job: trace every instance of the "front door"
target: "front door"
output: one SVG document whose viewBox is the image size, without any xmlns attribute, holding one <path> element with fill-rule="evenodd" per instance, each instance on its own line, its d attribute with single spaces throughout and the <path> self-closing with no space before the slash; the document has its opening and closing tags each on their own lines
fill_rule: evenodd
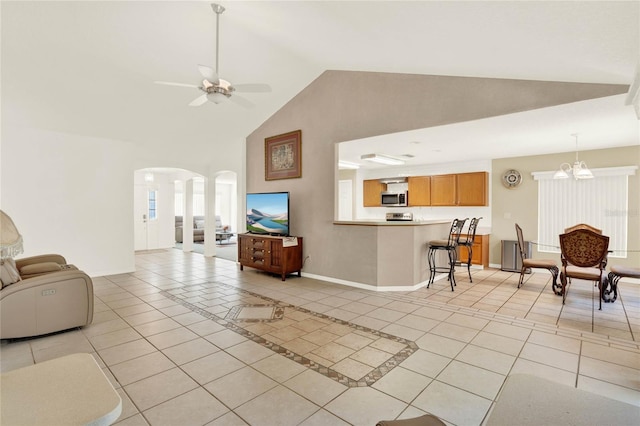
<svg viewBox="0 0 640 426">
<path fill-rule="evenodd" d="M 159 248 L 159 231 L 157 218 L 158 192 L 153 186 L 146 184 L 136 184 L 134 190 L 134 220 L 135 250 L 147 250 Z"/>
</svg>

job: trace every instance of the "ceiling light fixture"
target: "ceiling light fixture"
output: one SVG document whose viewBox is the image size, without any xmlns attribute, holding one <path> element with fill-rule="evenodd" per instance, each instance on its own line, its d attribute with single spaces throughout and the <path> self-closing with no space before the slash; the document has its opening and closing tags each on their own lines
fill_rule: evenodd
<svg viewBox="0 0 640 426">
<path fill-rule="evenodd" d="M 578 134 L 571 134 L 575 137 L 576 147 L 576 158 L 573 167 L 567 163 L 562 163 L 559 170 L 554 174 L 553 179 L 568 179 L 570 172 L 576 180 L 581 179 L 590 179 L 594 177 L 592 173 L 588 168 L 584 161 L 579 161 L 578 156 Z"/>
<path fill-rule="evenodd" d="M 361 159 L 364 160 L 374 162 L 381 164 L 390 165 L 402 165 L 406 163 L 403 160 L 393 157 L 381 154 L 364 154 L 366 155 L 361 155 Z"/>
<path fill-rule="evenodd" d="M 346 161 L 340 160 L 338 164 L 339 165 L 339 169 L 349 169 L 353 170 L 361 168 L 359 164 Z"/>
</svg>

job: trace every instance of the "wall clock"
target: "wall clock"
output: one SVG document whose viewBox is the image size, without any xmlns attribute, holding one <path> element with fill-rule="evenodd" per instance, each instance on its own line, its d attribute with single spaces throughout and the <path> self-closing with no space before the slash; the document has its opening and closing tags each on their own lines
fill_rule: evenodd
<svg viewBox="0 0 640 426">
<path fill-rule="evenodd" d="M 522 180 L 521 174 L 516 170 L 511 169 L 505 172 L 502 177 L 502 182 L 505 187 L 512 189 L 516 187 L 521 184 Z"/>
</svg>

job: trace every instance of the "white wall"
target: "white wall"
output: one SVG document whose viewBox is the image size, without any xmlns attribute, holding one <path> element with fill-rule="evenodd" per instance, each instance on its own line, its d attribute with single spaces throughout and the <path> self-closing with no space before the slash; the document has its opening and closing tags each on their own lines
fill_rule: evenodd
<svg viewBox="0 0 640 426">
<path fill-rule="evenodd" d="M 11 216 L 24 238 L 25 252 L 21 257 L 49 253 L 58 253 L 64 255 L 69 263 L 74 264 L 92 276 L 129 272 L 134 270 L 134 235 L 132 215 L 133 207 L 133 158 L 131 145 L 124 142 L 2 125 L 0 208 Z"/>
</svg>

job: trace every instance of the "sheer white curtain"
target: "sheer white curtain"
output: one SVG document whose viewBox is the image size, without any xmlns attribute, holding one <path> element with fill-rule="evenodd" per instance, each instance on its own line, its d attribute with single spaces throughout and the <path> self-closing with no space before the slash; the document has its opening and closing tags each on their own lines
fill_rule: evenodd
<svg viewBox="0 0 640 426">
<path fill-rule="evenodd" d="M 532 172 L 534 179 L 538 180 L 538 251 L 560 253 L 558 236 L 568 227 L 581 223 L 587 224 L 603 230 L 603 234 L 610 237 L 609 249 L 614 252 L 608 256 L 626 258 L 628 214 L 628 176 L 635 174 L 636 166 L 601 169 L 592 169 L 595 178 L 586 180 L 564 179 L 553 180 L 553 172 Z"/>
<path fill-rule="evenodd" d="M 200 178 L 194 178 L 193 191 L 193 216 L 203 216 L 205 212 L 204 180 Z M 175 181 L 175 206 L 174 208 L 176 216 L 181 216 L 184 214 L 183 209 L 183 187 L 181 181 Z"/>
</svg>

